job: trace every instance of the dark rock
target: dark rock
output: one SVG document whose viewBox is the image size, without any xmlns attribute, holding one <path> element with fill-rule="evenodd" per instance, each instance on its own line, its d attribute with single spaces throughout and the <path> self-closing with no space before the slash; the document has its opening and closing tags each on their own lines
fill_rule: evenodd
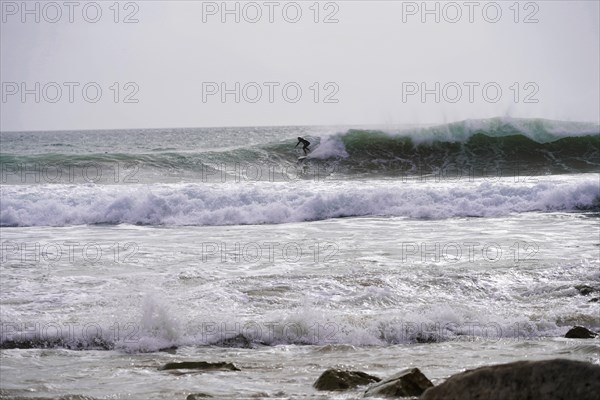
<svg viewBox="0 0 600 400">
<path fill-rule="evenodd" d="M 578 326 L 576 326 L 572 328 L 566 333 L 565 338 L 587 339 L 593 338 L 597 336 L 597 334 L 591 331 L 584 327 Z"/>
<path fill-rule="evenodd" d="M 586 362 L 560 359 L 537 361 L 523 361 L 491 366 L 486 366 L 454 375 L 441 384 L 429 389 L 421 396 L 419 400 L 467 400 L 472 399 L 503 400 L 507 399 L 518 400 L 542 399 L 547 400 L 597 400 L 600 392 L 600 367 Z"/>
<path fill-rule="evenodd" d="M 0 343 L 0 349 L 35 349 L 58 348 L 63 348 L 71 350 L 90 350 L 95 349 L 106 350 L 110 350 L 114 349 L 114 343 L 105 340 L 101 338 L 97 337 L 84 341 L 80 339 L 78 340 L 65 340 L 59 337 L 54 338 L 36 339 L 5 340 Z"/>
<path fill-rule="evenodd" d="M 402 371 L 384 380 L 369 387 L 365 393 L 365 397 L 375 396 L 382 397 L 402 397 L 419 396 L 427 389 L 433 386 L 430 380 L 417 368 L 411 368 Z"/>
<path fill-rule="evenodd" d="M 203 393 L 193 393 L 195 394 L 191 394 L 186 397 L 186 400 L 198 400 L 208 398 L 212 398 L 213 396 L 209 394 Z"/>
<path fill-rule="evenodd" d="M 359 371 L 350 371 L 335 369 L 329 369 L 324 372 L 321 375 L 313 385 L 318 390 L 340 391 L 345 390 L 352 389 L 358 386 L 365 385 L 375 382 L 379 382 L 382 379 Z"/>
<path fill-rule="evenodd" d="M 209 362 L 200 361 L 196 362 L 178 362 L 168 363 L 158 369 L 161 370 L 188 369 L 209 370 L 222 370 L 241 371 L 235 365 L 231 363 L 221 362 L 215 362 L 213 363 Z"/>
<path fill-rule="evenodd" d="M 596 302 L 600 301 L 600 298 L 598 297 L 594 298 L 593 298 L 588 301 L 590 303 Z"/>
<path fill-rule="evenodd" d="M 426 334 L 420 333 L 415 337 L 415 341 L 418 343 L 435 343 L 439 341 L 439 338 L 432 334 Z"/>
<path fill-rule="evenodd" d="M 37 397 L 21 396 L 21 394 L 26 393 L 31 393 L 27 390 L 9 389 L 0 388 L 0 399 L 5 400 L 52 400 L 51 398 Z"/>
<path fill-rule="evenodd" d="M 253 348 L 253 344 L 251 340 L 242 334 L 237 335 L 229 338 L 219 340 L 211 344 L 215 346 L 223 347 L 242 348 Z"/>
<path fill-rule="evenodd" d="M 42 341 L 30 340 L 27 339 L 23 340 L 5 340 L 0 343 L 0 349 L 24 349 L 47 348 L 53 348 L 58 347 L 62 345 L 63 341 L 58 339 L 49 339 Z"/>
<path fill-rule="evenodd" d="M 592 293 L 596 291 L 596 289 L 595 288 L 588 285 L 587 285 L 581 284 L 583 285 L 577 285 L 573 286 L 578 290 L 581 295 L 587 295 Z"/>
<path fill-rule="evenodd" d="M 95 398 L 90 396 L 80 395 L 64 395 L 57 398 L 55 397 L 39 397 L 17 396 L 6 396 L 0 391 L 0 399 L 13 400 L 98 400 Z"/>
<path fill-rule="evenodd" d="M 172 347 L 161 348 L 157 351 L 164 352 L 171 354 L 176 354 L 176 352 L 178 348 L 177 346 L 170 346 Z"/>
</svg>

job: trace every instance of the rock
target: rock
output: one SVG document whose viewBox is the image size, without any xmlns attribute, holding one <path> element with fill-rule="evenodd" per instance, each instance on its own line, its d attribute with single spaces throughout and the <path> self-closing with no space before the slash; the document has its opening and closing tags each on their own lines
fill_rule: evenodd
<svg viewBox="0 0 600 400">
<path fill-rule="evenodd" d="M 28 397 L 16 396 L 5 397 L 0 392 L 0 399 L 15 400 L 97 400 L 96 398 L 88 396 L 82 395 L 66 395 L 58 397 L 59 398 L 53 397 Z"/>
<path fill-rule="evenodd" d="M 329 369 L 324 372 L 321 375 L 313 385 L 318 390 L 340 391 L 345 390 L 352 389 L 358 386 L 365 385 L 375 382 L 378 382 L 382 379 L 359 371 L 350 371 L 335 369 Z"/>
<path fill-rule="evenodd" d="M 589 339 L 597 336 L 597 334 L 591 331 L 584 327 L 578 326 L 576 326 L 572 328 L 566 333 L 565 338 L 566 338 Z"/>
<path fill-rule="evenodd" d="M 384 380 L 369 387 L 365 393 L 365 397 L 377 396 L 380 397 L 402 397 L 419 396 L 427 389 L 433 386 L 430 380 L 417 368 L 411 368 L 402 371 Z"/>
<path fill-rule="evenodd" d="M 600 298 L 598 297 L 594 298 L 593 298 L 588 301 L 590 303 L 596 302 L 600 301 Z"/>
<path fill-rule="evenodd" d="M 481 367 L 473 370 L 469 370 L 452 376 L 443 383 L 427 390 L 418 400 L 467 400 L 472 399 L 503 400 L 507 399 L 518 400 L 542 399 L 547 400 L 597 400 L 600 392 L 600 367 L 586 362 L 561 359 L 538 361 L 522 361 L 498 365 Z"/>
<path fill-rule="evenodd" d="M 253 344 L 251 340 L 242 334 L 237 335 L 229 338 L 219 340 L 210 344 L 212 345 L 221 347 L 244 348 L 253 348 Z"/>
<path fill-rule="evenodd" d="M 158 369 L 161 370 L 188 369 L 209 370 L 222 370 L 241 371 L 234 364 L 230 363 L 222 362 L 217 362 L 213 363 L 209 362 L 200 361 L 196 362 L 178 362 L 168 363 Z"/>
<path fill-rule="evenodd" d="M 161 352 L 165 352 L 171 354 L 176 354 L 176 352 L 178 348 L 177 346 L 169 346 L 171 347 L 161 348 L 157 351 Z"/>
<path fill-rule="evenodd" d="M 114 343 L 105 340 L 101 338 L 92 338 L 90 341 L 78 339 L 72 340 L 65 340 L 59 337 L 39 339 L 37 338 L 29 339 L 29 338 L 17 340 L 5 340 L 0 343 L 0 349 L 33 349 L 56 348 L 63 348 L 73 350 L 90 350 L 95 349 L 110 350 L 114 349 Z"/>
<path fill-rule="evenodd" d="M 0 399 L 5 400 L 98 400 L 95 398 L 90 396 L 77 394 L 69 394 L 63 395 L 59 397 L 35 397 L 23 396 L 19 395 L 19 394 L 30 390 L 8 389 L 4 389 L 0 388 Z"/>
<path fill-rule="evenodd" d="M 212 398 L 213 396 L 209 394 L 203 393 L 193 393 L 195 394 L 191 394 L 186 397 L 186 400 L 199 400 L 207 398 Z"/>
<path fill-rule="evenodd" d="M 577 289 L 581 295 L 587 295 L 596 291 L 596 289 L 595 288 L 588 285 L 580 284 L 582 285 L 574 285 L 575 289 Z"/>
</svg>

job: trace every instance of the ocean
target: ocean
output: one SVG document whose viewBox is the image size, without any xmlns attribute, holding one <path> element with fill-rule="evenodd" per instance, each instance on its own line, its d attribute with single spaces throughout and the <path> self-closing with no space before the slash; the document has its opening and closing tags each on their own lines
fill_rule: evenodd
<svg viewBox="0 0 600 400">
<path fill-rule="evenodd" d="M 434 125 L 359 127 L 260 127 L 28 132 L 1 132 L 1 193 L 0 398 L 87 396 L 97 399 L 184 399 L 191 393 L 205 393 L 221 399 L 359 399 L 364 391 L 318 392 L 311 385 L 327 367 L 359 370 L 382 378 L 409 367 L 417 367 L 436 384 L 465 369 L 518 360 L 566 358 L 600 364 L 600 339 L 564 339 L 566 331 L 577 325 L 600 331 L 600 127 L 595 123 L 505 118 L 493 118 Z M 240 371 L 159 371 L 165 363 L 182 361 L 232 362 Z M 311 141 L 309 157 L 301 161 L 297 136 Z"/>
</svg>

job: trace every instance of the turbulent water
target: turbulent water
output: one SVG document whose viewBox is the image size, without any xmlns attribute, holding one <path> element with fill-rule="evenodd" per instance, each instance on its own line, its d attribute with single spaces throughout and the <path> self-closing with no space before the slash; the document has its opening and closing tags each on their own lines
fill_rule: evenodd
<svg viewBox="0 0 600 400">
<path fill-rule="evenodd" d="M 266 127 L 65 132 L 2 132 L 1 139 L 2 185 L 0 211 L 1 241 L 1 398 L 79 394 L 97 398 L 134 399 L 185 398 L 189 393 L 203 392 L 221 398 L 361 398 L 360 390 L 343 394 L 319 393 L 310 386 L 327 367 L 342 367 L 384 376 L 415 365 L 436 383 L 465 368 L 520 359 L 567 357 L 600 364 L 600 342 L 562 339 L 573 324 L 600 330 L 600 249 L 600 126 L 590 123 L 498 118 L 428 126 L 396 127 Z M 166 361 L 232 361 L 241 371 L 172 374 L 157 369 Z M 298 135 L 311 141 L 309 158 L 299 162 Z"/>
</svg>

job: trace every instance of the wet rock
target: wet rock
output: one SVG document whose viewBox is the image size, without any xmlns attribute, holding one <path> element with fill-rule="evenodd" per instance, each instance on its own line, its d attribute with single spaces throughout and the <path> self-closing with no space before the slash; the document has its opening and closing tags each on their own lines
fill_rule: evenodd
<svg viewBox="0 0 600 400">
<path fill-rule="evenodd" d="M 209 394 L 203 393 L 193 393 L 195 394 L 191 394 L 186 397 L 186 400 L 199 400 L 207 398 L 212 398 L 213 396 Z"/>
<path fill-rule="evenodd" d="M 597 336 L 597 334 L 591 331 L 584 327 L 578 326 L 576 326 L 572 328 L 566 333 L 565 338 L 587 339 L 593 338 Z"/>
<path fill-rule="evenodd" d="M 588 301 L 590 303 L 596 302 L 600 301 L 600 298 L 598 297 L 594 298 L 593 298 Z"/>
<path fill-rule="evenodd" d="M 439 337 L 435 336 L 437 335 L 420 333 L 416 335 L 415 340 L 418 343 L 435 343 L 439 341 Z"/>
<path fill-rule="evenodd" d="M 178 348 L 177 346 L 170 346 L 172 347 L 161 348 L 157 351 L 161 352 L 165 352 L 171 354 L 176 354 L 176 352 Z"/>
<path fill-rule="evenodd" d="M 9 396 L 7 390 L 0 390 L 0 399 L 15 400 L 97 400 L 96 398 L 89 396 L 73 394 L 64 395 L 57 398 L 55 397 L 39 397 L 17 396 Z"/>
<path fill-rule="evenodd" d="M 313 385 L 318 390 L 342 391 L 355 388 L 358 386 L 367 385 L 374 382 L 378 382 L 382 379 L 359 371 L 350 371 L 335 369 L 329 369 L 324 372 L 321 375 Z"/>
<path fill-rule="evenodd" d="M 37 340 L 30 340 L 27 339 L 23 340 L 5 340 L 0 343 L 0 349 L 4 350 L 7 349 L 24 349 L 47 348 L 52 348 L 61 347 L 64 342 L 60 339 L 47 339 L 43 341 Z"/>
<path fill-rule="evenodd" d="M 63 348 L 71 350 L 90 350 L 94 349 L 105 350 L 111 350 L 115 347 L 113 343 L 101 338 L 93 338 L 90 340 L 75 339 L 77 340 L 67 340 L 58 337 L 56 338 L 34 339 L 5 340 L 0 343 L 0 349 L 36 349 L 59 348 Z"/>
<path fill-rule="evenodd" d="M 443 383 L 427 390 L 418 400 L 467 400 L 472 399 L 503 400 L 507 399 L 518 400 L 542 399 L 547 400 L 597 400 L 600 392 L 600 367 L 586 362 L 560 359 L 537 361 L 522 361 L 498 365 L 481 367 L 473 370 L 469 370 L 452 376 Z"/>
<path fill-rule="evenodd" d="M 588 285 L 582 284 L 581 285 L 577 285 L 573 286 L 578 290 L 580 294 L 585 296 L 586 295 L 590 294 L 596 291 L 596 288 L 593 287 Z"/>
<path fill-rule="evenodd" d="M 168 363 L 158 369 L 161 370 L 169 370 L 184 369 L 207 370 L 222 370 L 241 371 L 234 364 L 225 362 L 210 362 L 198 361 L 196 362 L 191 361 L 187 362 L 176 362 Z"/>
<path fill-rule="evenodd" d="M 238 334 L 238 335 L 211 343 L 212 345 L 221 347 L 242 348 L 253 348 L 253 344 L 251 340 L 242 334 Z"/>
<path fill-rule="evenodd" d="M 402 371 L 384 380 L 369 387 L 365 393 L 365 397 L 377 396 L 380 397 L 402 397 L 419 396 L 427 389 L 433 386 L 430 380 L 417 368 L 411 368 Z"/>
</svg>

